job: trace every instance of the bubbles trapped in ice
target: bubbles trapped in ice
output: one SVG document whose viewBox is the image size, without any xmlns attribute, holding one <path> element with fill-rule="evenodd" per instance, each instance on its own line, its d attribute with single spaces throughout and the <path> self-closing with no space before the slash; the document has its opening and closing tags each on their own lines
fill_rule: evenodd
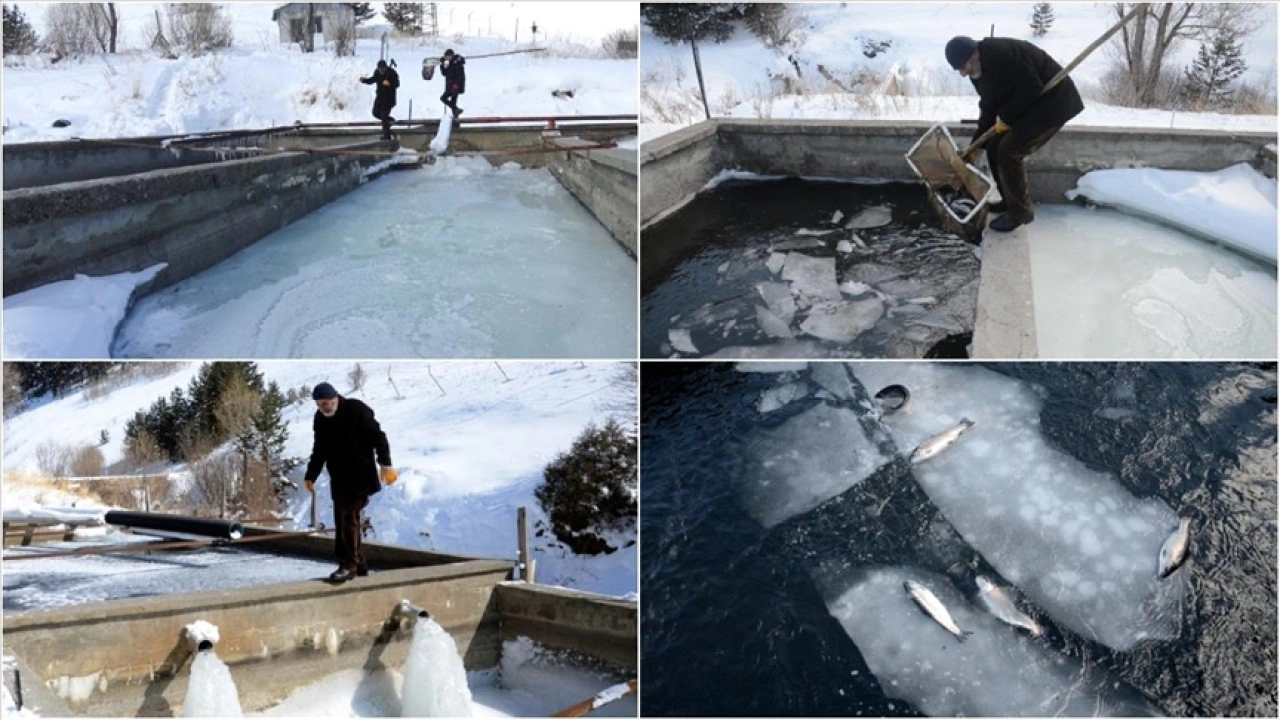
<svg viewBox="0 0 1280 720">
<path fill-rule="evenodd" d="M 646 247 L 688 248 L 661 267 L 644 267 L 642 354 L 658 355 L 672 328 L 687 332 L 700 357 L 786 357 L 796 352 L 796 342 L 809 344 L 815 357 L 923 357 L 930 348 L 949 335 L 971 331 L 976 312 L 979 264 L 964 241 L 943 231 L 919 186 L 905 183 L 874 185 L 783 180 L 764 182 L 727 181 L 644 234 Z M 727 273 L 719 270 L 731 257 L 736 261 Z M 919 297 L 932 301 L 922 307 Z"/>
</svg>

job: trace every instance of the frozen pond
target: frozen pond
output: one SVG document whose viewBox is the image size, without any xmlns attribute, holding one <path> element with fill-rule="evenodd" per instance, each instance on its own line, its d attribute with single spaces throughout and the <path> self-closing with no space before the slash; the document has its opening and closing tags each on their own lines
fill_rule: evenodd
<svg viewBox="0 0 1280 720">
<path fill-rule="evenodd" d="M 309 559 L 227 548 L 195 549 L 60 557 L 5 562 L 3 577 L 3 607 L 5 611 L 45 609 L 121 599 L 206 591 L 220 591 L 301 580 L 321 580 L 333 571 L 334 563 Z M 5 554 L 39 556 L 44 553 L 103 544 L 75 542 L 49 544 L 25 548 L 6 548 Z M 127 542 L 127 536 L 109 535 L 107 543 Z"/>
<path fill-rule="evenodd" d="M 971 333 L 976 313 L 979 265 L 973 246 L 942 230 L 922 188 L 916 183 L 863 183 L 792 180 L 729 179 L 700 194 L 688 205 L 646 231 L 642 239 L 642 356 L 647 357 L 926 357 L 942 340 Z"/>
<path fill-rule="evenodd" d="M 1172 228 L 1110 210 L 1051 204 L 1037 206 L 1035 222 L 1022 231 L 1028 235 L 1039 357 L 1049 358 L 1173 358 L 1196 359 L 1271 358 L 1275 356 L 1277 284 L 1275 268 Z M 1000 242 L 988 231 L 985 242 Z"/>
<path fill-rule="evenodd" d="M 526 638 L 504 643 L 500 667 L 493 670 L 467 673 L 467 682 L 471 695 L 471 715 L 477 717 L 545 717 L 595 695 L 621 681 L 589 670 L 559 664 Z M 297 689 L 277 705 L 259 714 L 263 716 L 299 717 L 400 717 L 403 674 L 393 669 L 372 670 L 350 669 Z M 632 694 L 587 714 L 591 717 L 634 717 L 638 716 L 636 695 Z"/>
<path fill-rule="evenodd" d="M 140 301 L 125 318 L 111 350 L 116 357 L 351 357 L 633 357 L 635 353 L 636 264 L 600 224 L 548 171 L 492 167 L 482 158 L 446 158 L 419 171 L 390 172 L 263 239 L 216 266 Z"/>
</svg>

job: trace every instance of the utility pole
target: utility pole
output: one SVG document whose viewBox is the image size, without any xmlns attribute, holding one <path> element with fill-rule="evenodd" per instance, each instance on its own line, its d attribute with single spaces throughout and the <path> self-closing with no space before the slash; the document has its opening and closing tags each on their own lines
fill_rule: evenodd
<svg viewBox="0 0 1280 720">
<path fill-rule="evenodd" d="M 436 38 L 439 34 L 438 9 L 437 3 L 433 2 L 426 4 L 425 23 L 424 31 L 426 36 Z"/>
</svg>

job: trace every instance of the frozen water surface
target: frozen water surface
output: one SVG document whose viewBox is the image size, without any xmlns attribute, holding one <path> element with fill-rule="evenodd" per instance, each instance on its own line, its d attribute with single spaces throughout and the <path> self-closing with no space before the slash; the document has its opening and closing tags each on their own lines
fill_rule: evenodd
<svg viewBox="0 0 1280 720">
<path fill-rule="evenodd" d="M 1082 636 L 1124 651 L 1144 640 L 1176 638 L 1185 586 L 1179 573 L 1163 581 L 1156 577 L 1157 558 L 1163 541 L 1177 526 L 1177 516 L 1162 500 L 1135 498 L 1109 474 L 1090 470 L 1076 459 L 1047 443 L 1039 429 L 1040 399 L 1028 385 L 981 368 L 897 363 L 854 365 L 855 375 L 871 394 L 888 384 L 902 384 L 911 391 L 909 406 L 883 418 L 900 451 L 907 452 L 923 440 L 968 418 L 976 423 L 949 448 L 912 469 L 917 481 L 951 524 L 1003 576 L 1057 620 Z"/>
<path fill-rule="evenodd" d="M 5 562 L 3 577 L 3 606 L 6 611 L 51 608 L 127 598 L 204 591 L 218 591 L 300 580 L 320 580 L 333 570 L 333 564 L 309 559 L 225 548 L 200 549 L 62 557 Z M 30 548 L 9 548 L 5 554 L 26 554 L 38 557 L 45 552 L 86 547 L 87 543 L 57 543 Z"/>
<path fill-rule="evenodd" d="M 1028 228 L 1039 356 L 1053 358 L 1251 358 L 1274 357 L 1277 338 L 1276 309 L 1277 287 L 1275 265 L 1266 266 L 1222 247 L 1165 226 L 1105 209 L 1092 210 L 1066 205 L 1040 205 L 1034 223 Z"/>
<path fill-rule="evenodd" d="M 868 570 L 864 577 L 828 605 L 831 613 L 850 635 L 887 696 L 907 700 L 929 716 L 1023 716 L 1056 717 L 1157 715 L 1156 710 L 1137 691 L 1094 670 L 1087 674 L 1077 659 L 1064 657 L 1040 641 L 1004 623 L 970 603 L 945 576 L 906 568 L 883 568 Z M 944 605 L 960 629 L 974 633 L 962 643 L 925 614 L 907 596 L 902 584 L 909 579 L 928 587 Z"/>
<path fill-rule="evenodd" d="M 481 158 L 445 158 L 421 170 L 387 174 L 255 243 L 221 264 L 140 301 L 127 317 L 112 350 L 117 357 L 223 357 L 619 357 L 635 355 L 636 265 L 609 234 L 548 171 L 493 167 Z"/>
</svg>

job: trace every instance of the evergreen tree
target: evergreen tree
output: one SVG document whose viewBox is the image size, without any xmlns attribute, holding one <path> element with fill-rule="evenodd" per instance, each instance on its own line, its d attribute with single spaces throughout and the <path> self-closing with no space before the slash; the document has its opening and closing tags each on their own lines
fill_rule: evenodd
<svg viewBox="0 0 1280 720">
<path fill-rule="evenodd" d="M 16 5 L 12 7 L 3 4 L 3 55 L 22 55 L 34 53 L 38 45 L 38 36 L 26 18 Z"/>
<path fill-rule="evenodd" d="M 354 23 L 358 25 L 372 19 L 377 16 L 377 11 L 372 8 L 371 3 L 366 2 L 364 3 L 348 3 L 354 12 Z"/>
<path fill-rule="evenodd" d="M 589 425 L 576 440 L 570 450 L 557 456 L 544 470 L 544 481 L 534 490 L 535 497 L 549 517 L 554 535 L 578 554 L 612 553 L 616 550 L 602 536 L 607 530 L 621 528 L 634 523 L 637 511 L 636 496 L 637 484 L 636 439 L 611 418 L 602 429 Z"/>
<path fill-rule="evenodd" d="M 283 410 L 288 406 L 287 401 L 276 382 L 272 381 L 262 395 L 260 409 L 253 421 L 251 430 L 253 437 L 251 446 L 255 455 L 269 470 L 272 478 L 283 478 L 294 468 L 301 464 L 301 459 L 285 457 L 285 448 L 288 437 L 288 429 L 282 417 Z"/>
<path fill-rule="evenodd" d="M 35 399 L 47 393 L 56 397 L 78 388 L 90 381 L 104 376 L 119 364 L 117 363 L 91 362 L 24 362 L 18 364 L 21 374 L 21 386 L 24 396 L 28 399 Z"/>
<path fill-rule="evenodd" d="M 421 3 L 384 3 L 383 16 L 389 21 L 396 30 L 405 33 L 416 33 L 422 31 L 424 11 Z"/>
<path fill-rule="evenodd" d="M 188 394 L 195 411 L 196 429 L 215 444 L 220 444 L 228 438 L 227 432 L 221 425 L 217 418 L 217 410 L 222 393 L 236 377 L 243 378 L 247 386 L 258 393 L 262 393 L 264 389 L 263 378 L 255 363 L 250 362 L 217 362 L 204 364 L 190 385 Z"/>
<path fill-rule="evenodd" d="M 734 33 L 733 21 L 743 14 L 741 4 L 727 3 L 646 3 L 641 6 L 642 19 L 657 36 L 670 44 L 700 40 L 709 38 L 718 43 L 728 40 Z"/>
<path fill-rule="evenodd" d="M 1242 46 L 1238 33 L 1228 28 L 1221 28 L 1214 35 L 1209 43 L 1201 43 L 1196 59 L 1186 71 L 1186 94 L 1191 101 L 1217 108 L 1228 104 L 1233 93 L 1230 86 L 1247 68 L 1242 56 Z"/>
<path fill-rule="evenodd" d="M 1055 20 L 1051 4 L 1047 2 L 1040 2 L 1035 4 L 1030 24 L 1033 34 L 1038 37 L 1046 34 Z"/>
</svg>

